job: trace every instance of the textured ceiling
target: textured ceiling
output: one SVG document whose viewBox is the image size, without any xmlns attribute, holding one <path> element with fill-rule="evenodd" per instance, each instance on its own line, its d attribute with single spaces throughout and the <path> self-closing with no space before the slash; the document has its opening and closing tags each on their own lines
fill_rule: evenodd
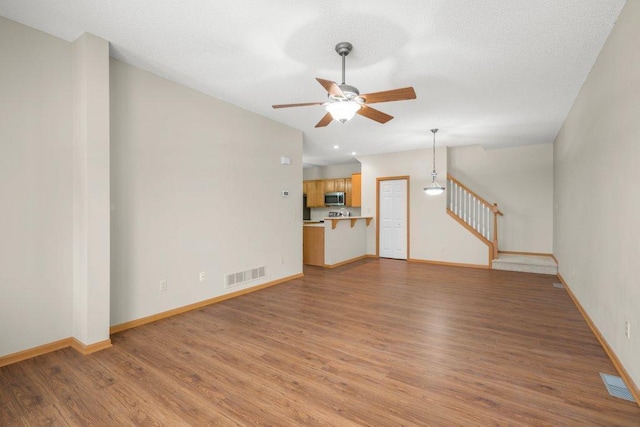
<svg viewBox="0 0 640 427">
<path fill-rule="evenodd" d="M 432 139 L 429 129 L 438 126 L 437 146 L 481 145 L 495 147 L 552 142 L 624 5 L 624 0 L 404 0 L 392 1 L 352 0 L 348 1 L 252 0 L 215 1 L 209 0 L 0 0 L 0 15 L 70 41 L 87 31 L 110 41 L 112 57 L 304 131 L 304 163 L 318 165 L 352 162 L 352 150 L 362 155 L 430 147 Z M 341 82 L 341 60 L 334 50 L 336 42 L 350 41 L 355 47 L 347 59 L 346 81 L 364 93 L 414 86 L 418 99 L 374 105 L 395 118 L 383 125 L 359 116 L 344 124 L 333 122 L 327 128 L 313 128 L 325 112 L 321 106 L 273 110 L 271 104 L 324 101 L 326 94 L 314 77 Z"/>
</svg>

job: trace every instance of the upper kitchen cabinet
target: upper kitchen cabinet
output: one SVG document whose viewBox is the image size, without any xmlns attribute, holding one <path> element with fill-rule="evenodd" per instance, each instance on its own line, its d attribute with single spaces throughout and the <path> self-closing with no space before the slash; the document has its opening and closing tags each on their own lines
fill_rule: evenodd
<svg viewBox="0 0 640 427">
<path fill-rule="evenodd" d="M 345 183 L 346 179 L 344 178 L 336 178 L 334 179 L 325 179 L 324 182 L 325 188 L 325 192 L 329 193 L 332 192 L 345 192 Z"/>
<path fill-rule="evenodd" d="M 303 181 L 303 189 L 307 197 L 307 207 L 311 208 L 316 207 L 324 207 L 324 193 L 326 192 L 324 180 L 312 180 L 308 181 Z"/>
<path fill-rule="evenodd" d="M 312 208 L 325 207 L 324 200 L 325 193 L 340 192 L 345 192 L 345 205 L 348 207 L 361 207 L 361 174 L 353 174 L 351 178 L 340 178 L 320 180 L 309 180 L 303 182 L 303 191 L 307 196 L 307 207 Z"/>
<path fill-rule="evenodd" d="M 325 180 L 324 181 L 324 186 L 325 192 L 335 192 L 335 180 L 333 179 L 327 179 Z"/>
<path fill-rule="evenodd" d="M 361 173 L 352 174 L 351 181 L 351 205 L 349 206 L 356 207 L 361 207 Z"/>
</svg>

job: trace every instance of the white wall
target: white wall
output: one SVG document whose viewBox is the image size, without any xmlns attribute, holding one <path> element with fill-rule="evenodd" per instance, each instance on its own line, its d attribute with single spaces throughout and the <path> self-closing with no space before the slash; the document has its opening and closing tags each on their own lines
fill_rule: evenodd
<svg viewBox="0 0 640 427">
<path fill-rule="evenodd" d="M 449 173 L 479 195 L 491 203 L 497 203 L 504 216 L 499 217 L 499 249 L 505 251 L 552 253 L 553 239 L 553 144 L 542 144 L 485 150 L 482 146 L 452 147 L 448 151 Z"/>
<path fill-rule="evenodd" d="M 0 17 L 0 219 L 0 355 L 5 355 L 47 343 L 70 337 L 72 325 L 72 150 L 72 101 L 71 44 L 43 33 Z"/>
<path fill-rule="evenodd" d="M 554 194 L 555 212 L 554 235 L 554 253 L 558 259 L 561 274 L 636 384 L 640 387 L 640 262 L 640 192 L 637 187 L 640 180 L 640 41 L 640 1 L 631 1 L 626 3 L 615 26 L 592 69 L 555 141 L 555 171 Z M 631 321 L 631 338 L 627 339 L 624 333 L 624 320 Z"/>
<path fill-rule="evenodd" d="M 301 273 L 302 269 L 302 136 L 301 132 L 117 61 L 111 59 L 111 143 L 112 249 L 111 324 L 118 324 L 224 294 L 224 275 L 266 265 L 268 277 L 245 287 Z M 280 156 L 291 157 L 291 165 L 280 165 Z M 168 292 L 159 292 L 161 280 L 168 281 Z M 199 272 L 206 272 L 206 282 L 199 282 Z M 288 199 L 281 196 L 282 189 L 290 192 Z"/>
<path fill-rule="evenodd" d="M 432 150 L 411 151 L 358 157 L 362 165 L 362 216 L 376 216 L 376 178 L 410 175 L 409 185 L 410 207 L 410 252 L 408 256 L 412 259 L 488 266 L 488 247 L 459 224 L 446 213 L 446 194 L 435 196 L 427 196 L 423 190 L 431 181 Z M 441 184 L 446 182 L 447 148 L 436 148 L 436 167 Z M 367 231 L 367 254 L 376 254 L 376 225 L 374 219 Z"/>
<path fill-rule="evenodd" d="M 328 179 L 335 178 L 350 178 L 352 174 L 361 172 L 361 165 L 357 162 L 344 164 L 303 168 L 303 180 L 309 180 Z"/>
</svg>

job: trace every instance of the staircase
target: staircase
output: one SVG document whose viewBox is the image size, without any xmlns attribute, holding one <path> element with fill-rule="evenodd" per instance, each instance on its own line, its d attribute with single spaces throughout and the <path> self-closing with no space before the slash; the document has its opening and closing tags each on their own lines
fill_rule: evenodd
<svg viewBox="0 0 640 427">
<path fill-rule="evenodd" d="M 556 262 L 552 257 L 545 255 L 511 254 L 505 253 L 500 253 L 497 259 L 492 260 L 492 269 L 511 271 L 535 273 L 542 274 L 557 275 L 558 271 Z"/>
<path fill-rule="evenodd" d="M 557 264 L 554 258 L 548 255 L 538 254 L 510 253 L 501 253 L 498 249 L 498 217 L 504 215 L 498 208 L 497 203 L 491 204 L 471 190 L 448 173 L 447 178 L 447 213 L 455 220 L 486 244 L 488 248 L 488 259 L 489 265 L 492 269 L 543 274 L 557 275 Z"/>
</svg>

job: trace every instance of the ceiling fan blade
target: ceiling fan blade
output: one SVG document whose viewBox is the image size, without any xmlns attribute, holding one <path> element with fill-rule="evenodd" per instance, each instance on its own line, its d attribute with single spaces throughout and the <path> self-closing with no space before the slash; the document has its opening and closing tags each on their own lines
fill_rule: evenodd
<svg viewBox="0 0 640 427">
<path fill-rule="evenodd" d="M 362 107 L 357 112 L 358 114 L 378 122 L 383 124 L 394 118 L 392 116 L 387 114 L 366 105 L 362 105 Z"/>
<path fill-rule="evenodd" d="M 280 108 L 299 107 L 304 106 L 321 105 L 324 103 L 322 102 L 311 102 L 309 103 L 304 103 L 290 104 L 286 104 L 272 105 L 272 108 L 276 109 Z"/>
<path fill-rule="evenodd" d="M 383 102 L 389 102 L 394 101 L 415 99 L 416 95 L 413 87 L 408 87 L 404 88 L 360 95 L 361 97 L 365 99 L 367 104 Z"/>
<path fill-rule="evenodd" d="M 333 119 L 330 113 L 326 113 L 324 117 L 315 125 L 316 128 L 320 127 L 324 127 L 328 125 Z"/>
<path fill-rule="evenodd" d="M 340 88 L 335 82 L 318 78 L 315 79 L 325 88 L 325 89 L 329 94 L 333 96 L 346 98 L 345 94 L 344 94 Z"/>
</svg>

